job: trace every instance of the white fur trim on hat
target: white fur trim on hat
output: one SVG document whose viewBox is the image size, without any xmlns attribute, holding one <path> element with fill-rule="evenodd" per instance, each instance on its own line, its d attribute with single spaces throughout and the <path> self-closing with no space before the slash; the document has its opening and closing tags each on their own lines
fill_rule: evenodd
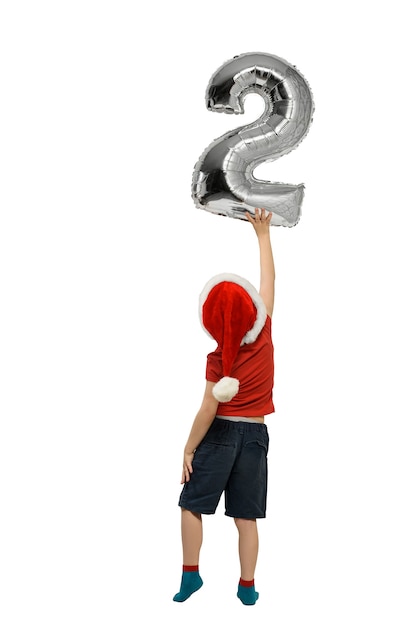
<svg viewBox="0 0 417 626">
<path fill-rule="evenodd" d="M 257 317 L 253 326 L 242 339 L 241 345 L 252 343 L 255 341 L 265 324 L 267 314 L 265 305 L 259 293 L 253 285 L 246 279 L 238 275 L 231 273 L 222 273 L 213 277 L 207 282 L 200 295 L 199 300 L 199 311 L 200 321 L 204 329 L 209 336 L 213 338 L 204 326 L 202 320 L 202 311 L 204 303 L 213 287 L 222 282 L 232 282 L 237 284 L 244 288 L 250 296 L 257 310 Z"/>
<path fill-rule="evenodd" d="M 218 381 L 214 386 L 212 392 L 215 398 L 220 402 L 228 402 L 238 393 L 239 387 L 239 380 L 235 378 L 225 376 Z"/>
</svg>

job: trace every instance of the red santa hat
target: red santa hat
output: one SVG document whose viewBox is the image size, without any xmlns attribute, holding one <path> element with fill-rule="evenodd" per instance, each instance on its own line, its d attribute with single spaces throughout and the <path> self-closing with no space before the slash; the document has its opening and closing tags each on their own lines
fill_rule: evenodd
<svg viewBox="0 0 417 626">
<path fill-rule="evenodd" d="M 258 292 L 252 284 L 244 278 L 234 274 L 224 273 L 215 276 L 208 281 L 200 295 L 199 304 L 200 320 L 204 329 L 217 343 L 222 352 L 223 377 L 217 382 L 213 389 L 213 394 L 219 402 L 228 402 L 236 395 L 239 389 L 239 380 L 230 376 L 235 359 L 241 346 L 255 341 L 264 326 L 267 315 L 264 303 Z"/>
</svg>

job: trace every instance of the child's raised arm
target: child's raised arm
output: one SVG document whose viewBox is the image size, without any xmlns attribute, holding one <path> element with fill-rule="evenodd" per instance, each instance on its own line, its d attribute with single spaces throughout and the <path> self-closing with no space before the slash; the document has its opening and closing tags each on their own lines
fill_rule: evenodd
<svg viewBox="0 0 417 626">
<path fill-rule="evenodd" d="M 265 209 L 260 209 L 256 208 L 254 218 L 251 214 L 246 213 L 247 219 L 253 226 L 258 239 L 260 255 L 260 287 L 259 292 L 264 302 L 268 315 L 272 316 L 274 306 L 275 290 L 275 269 L 272 248 L 270 238 L 270 223 L 272 216 L 272 212 L 267 215 Z"/>
</svg>

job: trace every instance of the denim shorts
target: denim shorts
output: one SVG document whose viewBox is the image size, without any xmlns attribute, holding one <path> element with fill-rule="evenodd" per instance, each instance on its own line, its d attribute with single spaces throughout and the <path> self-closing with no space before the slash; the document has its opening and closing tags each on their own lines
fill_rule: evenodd
<svg viewBox="0 0 417 626">
<path fill-rule="evenodd" d="M 231 517 L 247 519 L 264 518 L 266 514 L 267 484 L 267 456 L 269 444 L 269 435 L 265 424 L 239 421 L 235 422 L 215 418 L 206 435 L 196 450 L 192 464 L 193 470 L 189 482 L 185 483 L 178 503 L 180 507 L 200 514 L 214 514 L 223 491 L 225 495 L 225 514 Z"/>
</svg>

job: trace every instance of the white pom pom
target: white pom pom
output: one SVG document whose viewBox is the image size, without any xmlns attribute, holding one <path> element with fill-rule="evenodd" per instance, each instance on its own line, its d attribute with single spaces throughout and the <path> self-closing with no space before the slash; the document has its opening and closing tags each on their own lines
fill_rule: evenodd
<svg viewBox="0 0 417 626">
<path fill-rule="evenodd" d="M 213 394 L 216 399 L 220 402 L 227 402 L 231 400 L 237 393 L 239 389 L 239 380 L 235 378 L 229 377 L 223 377 L 213 388 Z"/>
</svg>

